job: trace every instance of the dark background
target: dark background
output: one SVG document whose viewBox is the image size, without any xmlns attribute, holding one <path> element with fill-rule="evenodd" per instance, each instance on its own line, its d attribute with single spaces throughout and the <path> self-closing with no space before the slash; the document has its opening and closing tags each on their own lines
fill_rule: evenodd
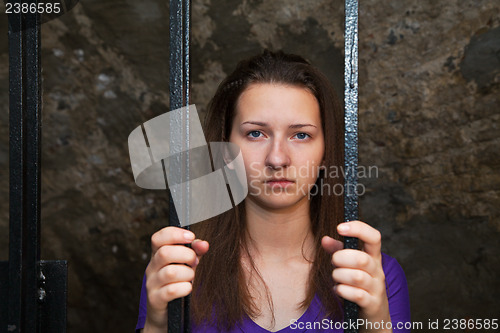
<svg viewBox="0 0 500 333">
<path fill-rule="evenodd" d="M 499 9 L 497 1 L 363 0 L 360 6 L 359 76 L 360 80 L 360 165 L 378 167 L 378 174 L 361 180 L 367 189 L 361 201 L 362 218 L 382 231 L 384 251 L 397 258 L 407 273 L 414 321 L 442 318 L 497 318 L 500 301 L 500 232 L 500 112 L 500 26 Z M 141 279 L 150 254 L 149 241 L 151 234 L 167 224 L 168 206 L 166 193 L 140 189 L 134 184 L 128 157 L 127 139 L 130 132 L 143 122 L 169 110 L 168 89 L 168 1 L 152 0 L 84 0 L 63 16 L 42 25 L 43 101 L 42 258 L 69 260 L 68 332 L 132 332 L 135 325 Z M 341 92 L 343 83 L 343 1 L 333 0 L 244 0 L 238 1 L 192 0 L 192 99 L 203 117 L 206 104 L 220 82 L 241 58 L 258 53 L 264 47 L 302 54 L 323 70 Z M 8 259 L 8 65 L 7 20 L 2 8 L 0 28 L 0 260 Z"/>
</svg>

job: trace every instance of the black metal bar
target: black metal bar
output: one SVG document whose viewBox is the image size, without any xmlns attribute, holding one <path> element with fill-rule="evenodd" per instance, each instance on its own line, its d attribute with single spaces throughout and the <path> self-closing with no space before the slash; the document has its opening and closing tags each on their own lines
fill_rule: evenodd
<svg viewBox="0 0 500 333">
<path fill-rule="evenodd" d="M 41 106 L 40 57 L 40 15 L 27 13 L 23 15 L 19 14 L 9 14 L 9 103 L 10 181 L 10 200 L 9 204 L 10 224 L 9 247 L 9 286 L 8 319 L 7 325 L 10 332 L 38 332 L 37 278 L 40 255 L 40 154 L 41 145 L 40 134 L 41 125 L 40 110 Z M 38 3 L 33 0 L 29 3 Z"/>
<path fill-rule="evenodd" d="M 170 109 L 173 110 L 189 105 L 189 40 L 190 18 L 190 0 L 170 0 L 170 103 Z M 189 319 L 189 297 L 174 300 L 168 303 L 168 332 L 174 333 L 190 332 Z M 171 195 L 169 195 L 169 225 L 174 226 L 180 226 L 179 218 L 175 209 L 174 203 Z M 189 139 L 188 112 L 185 121 L 184 137 Z M 182 165 L 174 165 L 170 164 L 170 168 L 180 168 Z M 179 144 L 189 145 L 188 141 Z M 175 160 L 170 163 L 176 163 Z"/>
<path fill-rule="evenodd" d="M 182 5 L 181 1 L 175 0 L 171 0 L 170 3 L 170 75 L 170 109 L 174 110 L 180 107 L 183 99 L 182 92 L 182 40 Z M 168 333 L 179 333 L 183 332 L 183 299 L 179 298 L 169 302 L 167 311 L 168 315 Z M 169 226 L 180 226 L 172 196 L 169 192 Z"/>
<path fill-rule="evenodd" d="M 40 204 L 41 178 L 41 110 L 42 106 L 41 75 L 41 23 L 40 14 L 30 14 L 25 15 L 26 24 L 25 37 L 25 51 L 26 95 L 25 119 L 26 123 L 25 167 L 26 191 L 25 197 L 27 205 L 26 210 L 24 255 L 23 262 L 24 271 L 23 283 L 26 291 L 24 297 L 24 332 L 39 332 L 40 328 L 38 296 L 38 278 L 39 274 L 38 263 L 40 259 L 40 214 L 41 208 Z M 35 3 L 39 1 L 33 0 L 29 3 Z"/>
<path fill-rule="evenodd" d="M 66 280 L 67 270 L 65 261 L 54 261 L 44 262 L 40 261 L 40 237 L 41 151 L 41 115 L 42 101 L 41 78 L 41 16 L 35 13 L 8 14 L 9 66 L 9 179 L 10 184 L 9 219 L 9 262 L 0 262 L 0 294 L 1 298 L 0 315 L 1 331 L 13 332 L 62 333 L 66 332 L 66 295 L 67 287 Z M 23 1 L 31 6 L 37 7 L 38 0 Z M 8 1 L 12 3 L 24 3 L 21 1 Z"/>
<path fill-rule="evenodd" d="M 184 61 L 183 63 L 184 67 L 183 84 L 184 106 L 189 106 L 190 97 L 189 93 L 190 61 L 190 0 L 183 0 L 183 39 Z M 184 298 L 184 333 L 191 333 L 190 318 L 190 295 Z M 190 136 L 189 119 L 189 108 L 186 111 L 186 132 L 185 134 L 187 150 L 187 159 L 186 164 L 189 169 L 189 146 L 190 142 L 189 140 Z M 189 195 L 190 187 L 186 194 L 186 203 L 187 211 L 189 211 Z M 185 229 L 189 229 L 188 225 Z"/>
<path fill-rule="evenodd" d="M 23 246 L 23 222 L 25 218 L 25 205 L 23 189 L 25 185 L 24 172 L 24 165 L 25 161 L 24 150 L 25 127 L 23 114 L 24 102 L 23 70 L 24 62 L 24 34 L 23 29 L 24 21 L 22 15 L 9 13 L 8 18 L 9 25 L 8 30 L 9 52 L 9 165 L 9 181 L 10 185 L 9 204 L 9 239 L 8 302 L 7 329 L 12 332 L 20 332 L 22 320 L 23 294 L 22 282 Z"/>
<path fill-rule="evenodd" d="M 345 221 L 358 220 L 358 214 L 357 175 L 358 157 L 358 0 L 345 0 L 345 70 L 344 74 L 345 90 L 344 103 L 345 101 L 345 170 L 346 168 L 344 199 L 344 217 Z M 344 321 L 349 323 L 357 321 L 358 313 L 358 307 L 355 303 L 345 300 L 344 305 Z M 358 239 L 351 237 L 346 237 L 344 241 L 344 248 L 354 249 L 358 249 Z M 345 333 L 358 333 L 358 328 L 350 329 L 345 329 Z"/>
</svg>

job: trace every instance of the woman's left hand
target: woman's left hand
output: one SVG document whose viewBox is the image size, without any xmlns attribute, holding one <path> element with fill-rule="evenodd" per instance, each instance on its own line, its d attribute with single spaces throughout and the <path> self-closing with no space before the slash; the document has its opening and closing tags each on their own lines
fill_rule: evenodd
<svg viewBox="0 0 500 333">
<path fill-rule="evenodd" d="M 322 245 L 325 250 L 332 255 L 332 262 L 334 266 L 332 274 L 334 280 L 337 284 L 334 289 L 337 294 L 343 298 L 359 305 L 360 309 L 360 318 L 374 324 L 372 325 L 384 323 L 382 327 L 386 327 L 385 323 L 390 322 L 389 308 L 385 285 L 385 276 L 382 266 L 381 243 L 381 233 L 364 222 L 358 221 L 351 221 L 339 224 L 337 229 L 339 234 L 346 237 L 356 237 L 364 242 L 364 250 L 343 249 L 343 243 L 325 235 L 322 239 Z M 376 332 L 392 332 L 392 330 L 379 330 Z M 368 330 L 361 330 L 367 333 Z"/>
</svg>

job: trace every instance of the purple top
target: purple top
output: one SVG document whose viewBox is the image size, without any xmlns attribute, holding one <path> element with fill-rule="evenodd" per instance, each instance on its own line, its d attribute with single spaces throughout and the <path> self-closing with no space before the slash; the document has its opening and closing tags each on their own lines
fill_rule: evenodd
<svg viewBox="0 0 500 333">
<path fill-rule="evenodd" d="M 408 289 L 404 272 L 400 265 L 394 258 L 382 253 L 382 264 L 386 280 L 386 288 L 389 304 L 390 315 L 392 324 L 393 333 L 403 333 L 410 332 L 409 328 L 404 328 L 405 324 L 410 327 L 410 310 Z M 321 304 L 317 294 L 303 315 L 290 325 L 276 332 L 283 333 L 312 332 L 343 332 L 343 327 L 348 328 L 346 323 L 324 319 Z M 235 326 L 229 333 L 253 332 L 258 333 L 269 333 L 271 332 L 259 326 L 246 315 L 243 322 Z M 144 277 L 142 286 L 138 319 L 136 330 L 142 329 L 146 320 L 147 296 L 145 285 L 146 278 Z M 193 323 L 191 325 L 193 333 L 203 332 L 208 333 L 215 333 L 219 332 L 215 327 L 205 326 L 198 326 Z M 380 323 L 363 323 L 377 329 Z M 390 328 L 385 324 L 384 328 Z"/>
</svg>

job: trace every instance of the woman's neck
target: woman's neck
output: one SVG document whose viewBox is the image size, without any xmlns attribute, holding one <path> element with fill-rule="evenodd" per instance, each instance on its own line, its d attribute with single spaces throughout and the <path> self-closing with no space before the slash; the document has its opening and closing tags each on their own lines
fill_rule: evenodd
<svg viewBox="0 0 500 333">
<path fill-rule="evenodd" d="M 305 198 L 292 207 L 279 210 L 266 208 L 259 205 L 251 199 L 246 199 L 245 204 L 249 252 L 253 256 L 257 256 L 268 261 L 281 261 L 305 256 L 309 259 L 312 259 L 313 241 L 309 211 L 310 207 L 310 201 Z"/>
</svg>

